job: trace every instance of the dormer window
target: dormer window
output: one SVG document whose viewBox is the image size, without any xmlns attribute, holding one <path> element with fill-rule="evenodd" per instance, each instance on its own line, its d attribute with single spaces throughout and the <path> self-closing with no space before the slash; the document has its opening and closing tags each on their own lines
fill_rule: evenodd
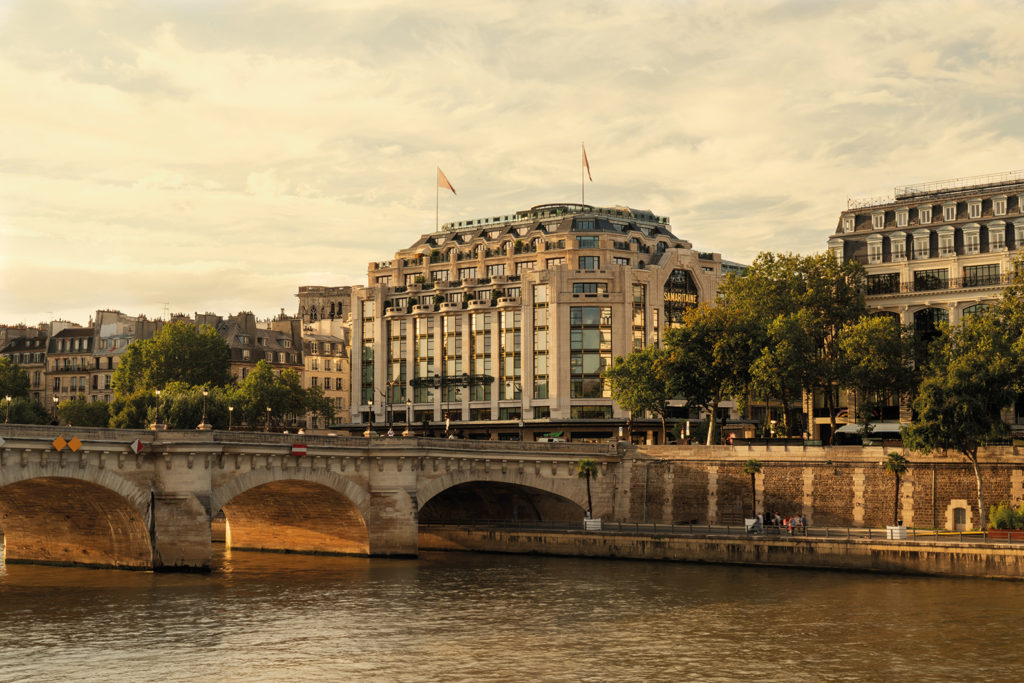
<svg viewBox="0 0 1024 683">
<path fill-rule="evenodd" d="M 1003 221 L 995 221 L 988 224 L 988 244 L 989 252 L 1001 252 L 1006 250 L 1006 223 Z"/>
<path fill-rule="evenodd" d="M 905 227 L 908 225 L 909 217 L 909 209 L 901 209 L 896 211 L 895 218 L 896 216 L 896 223 L 897 227 Z"/>
<path fill-rule="evenodd" d="M 999 196 L 992 199 L 993 214 L 997 216 L 1002 216 L 1006 214 L 1007 206 L 1007 198 L 1004 196 Z"/>
<path fill-rule="evenodd" d="M 972 219 L 976 219 L 981 217 L 982 211 L 982 204 L 981 200 L 971 200 L 968 204 L 968 217 Z"/>
<path fill-rule="evenodd" d="M 965 226 L 963 230 L 964 244 L 964 253 L 968 255 L 980 253 L 980 226 L 975 225 Z"/>
<path fill-rule="evenodd" d="M 843 233 L 849 233 L 854 231 L 855 223 L 855 216 L 851 215 L 843 217 L 842 223 Z"/>
<path fill-rule="evenodd" d="M 943 216 L 945 221 L 954 221 L 956 218 L 956 203 L 943 204 Z"/>
<path fill-rule="evenodd" d="M 954 240 L 955 233 L 953 227 L 949 227 L 939 230 L 939 257 L 949 257 L 955 255 Z"/>
<path fill-rule="evenodd" d="M 874 229 L 879 229 L 884 228 L 885 220 L 885 216 L 884 212 L 880 212 L 872 214 L 872 225 Z"/>
<path fill-rule="evenodd" d="M 914 233 L 913 242 L 913 255 L 914 259 L 927 259 L 930 255 L 930 231 L 925 230 Z"/>
<path fill-rule="evenodd" d="M 894 262 L 906 260 L 906 234 L 902 232 L 895 232 L 890 235 L 890 240 L 891 258 Z"/>
<path fill-rule="evenodd" d="M 882 236 L 874 236 L 867 241 L 868 261 L 869 264 L 877 264 L 882 263 Z"/>
<path fill-rule="evenodd" d="M 932 208 L 929 204 L 929 206 L 924 206 L 918 207 L 918 211 L 919 221 L 922 224 L 930 224 L 932 221 Z"/>
<path fill-rule="evenodd" d="M 840 263 L 844 263 L 844 242 L 840 239 L 831 239 L 829 242 L 829 250 L 835 259 Z"/>
</svg>

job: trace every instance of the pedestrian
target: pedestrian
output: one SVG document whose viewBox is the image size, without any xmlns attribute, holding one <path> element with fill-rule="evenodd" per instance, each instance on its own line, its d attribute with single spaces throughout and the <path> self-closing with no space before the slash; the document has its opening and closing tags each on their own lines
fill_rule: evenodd
<svg viewBox="0 0 1024 683">
<path fill-rule="evenodd" d="M 391 427 L 389 427 L 387 434 L 388 437 L 394 437 L 395 434 L 393 428 Z"/>
</svg>

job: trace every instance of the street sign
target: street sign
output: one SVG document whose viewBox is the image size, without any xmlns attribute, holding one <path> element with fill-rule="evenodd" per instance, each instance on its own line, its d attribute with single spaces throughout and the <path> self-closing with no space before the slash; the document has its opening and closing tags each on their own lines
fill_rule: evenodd
<svg viewBox="0 0 1024 683">
<path fill-rule="evenodd" d="M 52 443 L 53 447 L 59 452 L 60 451 L 67 446 L 67 442 L 62 436 L 58 436 Z"/>
<path fill-rule="evenodd" d="M 303 456 L 307 455 L 307 444 L 292 444 L 291 449 L 291 454 L 294 456 Z"/>
<path fill-rule="evenodd" d="M 1 436 L 0 438 L 0 447 L 2 447 L 4 445 L 5 441 Z"/>
<path fill-rule="evenodd" d="M 140 453 L 143 449 L 144 445 L 139 439 L 137 439 L 130 443 L 129 447 L 132 451 L 136 455 Z"/>
<path fill-rule="evenodd" d="M 76 452 L 81 447 L 82 443 L 77 437 L 73 437 L 71 441 L 68 442 L 68 446 L 72 452 Z"/>
</svg>

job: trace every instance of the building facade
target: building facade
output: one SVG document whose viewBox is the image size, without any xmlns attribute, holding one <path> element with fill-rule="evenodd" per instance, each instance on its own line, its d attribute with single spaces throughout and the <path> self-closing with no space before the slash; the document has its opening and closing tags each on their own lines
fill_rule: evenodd
<svg viewBox="0 0 1024 683">
<path fill-rule="evenodd" d="M 351 386 L 349 328 L 345 321 L 327 319 L 304 324 L 302 334 L 305 368 L 303 379 L 303 387 L 307 389 L 313 386 L 321 387 L 324 395 L 334 406 L 335 420 L 330 423 L 349 420 L 350 392 Z M 307 426 L 316 429 L 330 426 L 320 417 L 311 414 L 306 416 Z"/>
<path fill-rule="evenodd" d="M 351 286 L 330 287 L 320 286 L 300 286 L 296 296 L 299 300 L 299 308 L 297 316 L 304 325 L 322 320 L 346 320 L 351 312 Z"/>
<path fill-rule="evenodd" d="M 445 224 L 439 232 L 424 235 L 389 261 L 369 264 L 367 287 L 352 287 L 352 422 L 403 425 L 409 419 L 415 428 L 437 433 L 441 429 L 471 437 L 533 440 L 544 435 L 576 439 L 611 437 L 613 420 L 623 424 L 628 416 L 612 401 L 600 375 L 615 357 L 660 341 L 664 330 L 677 322 L 687 309 L 713 299 L 724 273 L 741 266 L 722 261 L 720 254 L 694 252 L 690 243 L 674 236 L 667 218 L 625 207 L 602 208 L 576 204 L 548 204 L 507 215 Z"/>
</svg>

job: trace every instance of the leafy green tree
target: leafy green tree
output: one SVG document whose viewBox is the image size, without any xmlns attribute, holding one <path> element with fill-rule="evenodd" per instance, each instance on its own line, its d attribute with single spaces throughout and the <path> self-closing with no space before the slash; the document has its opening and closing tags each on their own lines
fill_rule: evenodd
<svg viewBox="0 0 1024 683">
<path fill-rule="evenodd" d="M 598 470 L 597 463 L 590 459 L 582 459 L 577 463 L 578 477 L 586 479 L 587 503 L 587 514 L 588 518 L 592 518 L 592 509 L 591 488 L 590 483 L 592 478 L 597 478 L 598 474 Z"/>
<path fill-rule="evenodd" d="M 856 398 L 858 422 L 865 425 L 865 435 L 872 412 L 877 409 L 879 415 L 888 400 L 910 391 L 914 383 L 912 335 L 909 330 L 904 330 L 894 318 L 886 316 L 863 316 L 857 321 L 842 328 L 840 335 L 840 352 L 846 356 L 846 374 L 840 381 L 840 386 L 853 390 Z"/>
<path fill-rule="evenodd" d="M 1001 410 L 1015 399 L 1013 343 L 1006 335 L 1002 323 L 996 314 L 987 312 L 967 317 L 958 327 L 945 327 L 939 337 L 929 346 L 930 357 L 913 405 L 917 413 L 917 420 L 906 430 L 904 440 L 909 447 L 920 452 L 949 449 L 958 452 L 971 464 L 975 475 L 979 520 L 983 520 L 986 510 L 979 464 L 979 447 L 1005 435 L 1007 428 L 1001 417 Z"/>
<path fill-rule="evenodd" d="M 666 416 L 668 401 L 673 397 L 669 375 L 669 353 L 654 346 L 649 346 L 625 356 L 617 357 L 611 367 L 605 369 L 602 375 L 614 400 L 632 415 L 648 412 L 660 418 L 662 427 L 661 436 L 661 443 L 666 443 Z"/>
<path fill-rule="evenodd" d="M 205 325 L 200 328 L 183 320 L 166 324 L 152 339 L 137 341 L 126 349 L 112 378 L 112 385 L 116 394 L 127 396 L 140 389 L 151 390 L 164 387 L 173 382 L 182 382 L 189 385 L 209 384 L 219 386 L 230 384 L 232 380 L 229 370 L 229 347 L 212 326 Z"/>
<path fill-rule="evenodd" d="M 909 460 L 898 452 L 894 451 L 888 454 L 885 463 L 885 470 L 894 475 L 895 481 L 895 486 L 893 516 L 893 526 L 899 525 L 899 500 L 901 481 L 901 477 L 905 474 L 909 467 Z"/>
<path fill-rule="evenodd" d="M 60 423 L 70 424 L 75 426 L 92 427 L 107 427 L 110 420 L 110 404 L 103 401 L 88 401 L 83 398 L 75 398 L 60 403 L 57 408 Z"/>
<path fill-rule="evenodd" d="M 706 441 L 708 445 L 714 443 L 718 404 L 730 395 L 742 394 L 750 381 L 749 369 L 760 350 L 755 343 L 759 336 L 757 322 L 743 310 L 724 304 L 699 306 L 684 314 L 681 326 L 670 329 L 666 334 L 664 345 L 670 357 L 665 361 L 670 393 L 685 398 L 689 405 L 701 407 L 710 414 Z"/>
<path fill-rule="evenodd" d="M 784 433 L 789 436 L 795 432 L 790 420 L 791 406 L 800 404 L 804 388 L 813 382 L 801 364 L 801 359 L 810 354 L 810 342 L 802 332 L 802 325 L 793 313 L 778 317 L 769 324 L 767 331 L 768 342 L 751 366 L 751 390 L 759 395 L 777 398 L 782 405 Z"/>
<path fill-rule="evenodd" d="M 315 385 L 306 390 L 306 408 L 307 412 L 322 417 L 328 425 L 335 418 L 335 410 L 333 400 L 325 396 L 322 387 L 318 385 Z"/>
<path fill-rule="evenodd" d="M 127 394 L 116 392 L 110 406 L 110 426 L 114 428 L 131 429 L 146 428 L 155 419 L 156 397 L 153 391 L 141 388 Z"/>
<path fill-rule="evenodd" d="M 750 476 L 752 501 L 752 515 L 756 517 L 756 491 L 755 480 L 756 474 L 762 473 L 762 465 L 757 459 L 750 459 L 744 463 L 743 468 L 744 473 Z"/>
<path fill-rule="evenodd" d="M 276 376 L 271 365 L 261 359 L 257 365 L 239 385 L 232 398 L 236 407 L 236 415 L 246 422 L 253 429 L 260 425 L 267 427 L 268 414 L 267 407 L 271 408 L 269 416 L 272 425 L 281 423 L 286 416 L 297 416 L 306 413 L 308 402 L 307 392 L 301 387 L 301 380 L 297 372 L 291 369 L 284 370 Z"/>
<path fill-rule="evenodd" d="M 22 397 L 27 397 L 29 394 L 30 380 L 28 375 L 22 368 L 5 357 L 0 357 L 0 401 L 7 395 L 13 398 Z"/>
<path fill-rule="evenodd" d="M 52 420 L 52 416 L 47 411 L 45 407 L 38 401 L 30 399 L 24 396 L 13 397 L 10 407 L 9 422 L 13 424 L 50 424 Z"/>
</svg>

